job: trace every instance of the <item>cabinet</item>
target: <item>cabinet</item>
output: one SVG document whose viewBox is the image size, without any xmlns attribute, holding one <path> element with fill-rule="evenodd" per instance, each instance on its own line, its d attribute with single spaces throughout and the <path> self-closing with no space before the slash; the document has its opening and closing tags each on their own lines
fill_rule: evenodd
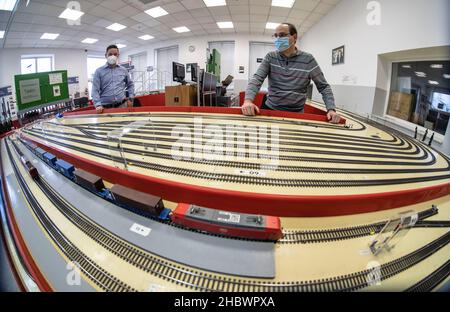
<svg viewBox="0 0 450 312">
<path fill-rule="evenodd" d="M 196 85 L 181 85 L 179 86 L 167 86 L 165 89 L 165 106 L 197 106 Z"/>
</svg>

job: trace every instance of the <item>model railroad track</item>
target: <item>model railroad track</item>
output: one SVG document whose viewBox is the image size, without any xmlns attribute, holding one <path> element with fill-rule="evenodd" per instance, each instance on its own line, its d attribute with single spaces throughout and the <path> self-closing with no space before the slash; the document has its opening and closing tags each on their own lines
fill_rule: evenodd
<svg viewBox="0 0 450 312">
<path fill-rule="evenodd" d="M 341 149 L 350 149 L 355 151 L 402 155 L 418 155 L 421 150 L 417 145 L 412 145 L 409 141 L 406 146 L 399 148 L 395 148 L 379 146 L 372 144 L 367 144 L 351 142 L 335 142 L 330 140 L 299 138 L 292 138 L 284 136 L 278 136 L 275 143 L 271 141 L 268 133 L 265 133 L 267 139 L 265 143 L 267 148 L 273 144 L 280 146 L 300 146 L 314 148 Z M 127 138 L 146 140 L 152 140 L 160 142 L 176 143 L 179 139 L 173 138 L 170 130 L 166 132 L 162 131 L 140 130 L 133 130 L 133 134 L 127 133 L 122 137 Z M 176 133 L 192 137 L 192 139 L 186 139 L 187 143 L 207 144 L 209 140 L 203 138 L 203 132 L 193 132 L 177 130 Z M 77 127 L 71 129 L 76 129 L 91 138 L 100 139 L 106 139 L 109 131 L 99 130 L 95 130 Z M 245 135 L 238 136 L 246 146 L 251 146 L 255 148 L 254 146 L 263 145 L 255 139 L 253 143 L 251 140 L 246 141 Z M 284 152 L 297 152 L 296 148 L 278 147 L 277 150 Z M 224 144 L 236 145 L 233 135 L 230 140 L 225 140 Z M 124 141 L 124 143 L 135 145 L 140 142 L 133 141 Z M 427 154 L 425 150 L 422 150 L 423 154 Z M 356 143 L 359 147 L 354 147 Z M 367 148 L 360 148 L 362 147 L 369 147 Z"/>
<path fill-rule="evenodd" d="M 448 261 L 431 274 L 406 290 L 406 292 L 429 292 L 436 288 L 439 284 L 443 282 L 450 274 L 450 260 L 446 260 Z"/>
<path fill-rule="evenodd" d="M 90 155 L 103 159 L 121 163 L 125 162 L 134 164 L 133 166 L 155 171 L 205 180 L 211 180 L 229 183 L 252 185 L 258 185 L 282 187 L 297 188 L 336 188 L 386 185 L 436 181 L 450 178 L 450 174 L 435 176 L 406 178 L 386 179 L 360 180 L 318 180 L 269 178 L 220 173 L 208 172 L 198 170 L 168 166 L 120 157 L 106 154 L 53 140 L 48 137 L 43 137 L 37 134 L 33 134 L 34 136 L 55 144 Z M 69 141 L 77 141 L 76 139 L 62 138 Z M 95 146 L 96 142 L 90 145 Z M 26 133 L 30 133 L 27 129 Z M 315 159 L 310 161 L 317 161 Z"/>
<path fill-rule="evenodd" d="M 317 230 L 306 230 L 283 231 L 283 238 L 276 242 L 280 244 L 300 244 L 330 242 L 374 235 L 378 233 L 382 230 L 386 223 L 386 222 L 379 222 L 371 224 L 344 228 Z M 438 213 L 437 207 L 433 206 L 434 207 L 418 213 L 418 220 L 414 226 L 414 228 L 445 228 L 450 227 L 450 221 L 425 221 L 424 219 L 428 218 Z"/>
<path fill-rule="evenodd" d="M 427 151 L 422 149 L 422 155 L 413 157 L 409 155 L 416 155 L 420 154 L 420 149 L 415 145 L 415 151 L 406 153 L 385 151 L 381 151 L 380 149 L 360 149 L 357 147 L 345 147 L 346 150 L 361 151 L 361 153 L 336 151 L 331 149 L 345 149 L 341 146 L 329 145 L 323 145 L 315 146 L 312 144 L 301 144 L 302 146 L 311 147 L 318 147 L 327 149 L 329 150 L 290 148 L 278 147 L 277 152 L 294 153 L 316 154 L 323 155 L 346 156 L 369 158 L 374 158 L 374 153 L 378 153 L 375 158 L 390 159 L 415 160 L 425 160 L 431 157 L 433 162 L 435 161 L 434 156 Z M 61 133 L 66 138 L 68 137 L 66 136 L 84 138 L 91 138 L 92 140 L 93 135 L 88 136 L 77 134 L 67 134 L 61 131 L 47 130 L 43 130 L 47 136 L 60 137 Z M 158 146 L 158 148 L 163 148 L 170 151 L 172 149 L 172 145 L 154 144 L 148 144 L 149 146 Z M 143 144 L 135 141 L 125 140 L 121 140 L 122 144 L 126 144 L 142 146 Z M 400 154 L 403 156 L 395 155 L 381 155 L 379 151 L 389 154 Z M 97 137 L 96 140 L 104 140 L 107 138 L 101 137 Z M 98 145 L 108 147 L 108 145 L 97 143 Z M 254 147 L 254 153 L 257 154 L 257 149 Z M 280 155 L 282 156 L 277 156 L 281 159 L 286 156 Z M 36 130 L 29 130 L 31 131 L 40 132 Z M 236 144 L 232 140 L 233 145 Z M 244 147 L 250 145 L 246 144 Z M 115 142 L 119 142 L 116 139 Z M 292 145 L 298 145 L 297 143 Z M 366 152 L 372 152 L 370 153 L 364 153 Z"/>
<path fill-rule="evenodd" d="M 402 138 L 393 137 L 393 140 L 383 140 L 379 138 L 350 135 L 337 134 L 326 132 L 310 131 L 302 129 L 291 129 L 279 128 L 280 139 L 298 140 L 315 142 L 319 139 L 333 143 L 349 144 L 353 143 L 357 143 L 362 146 L 376 147 L 395 148 L 399 150 L 410 148 L 411 147 L 402 147 L 405 143 Z M 139 128 L 144 133 L 152 133 L 156 131 L 167 132 L 171 132 L 174 126 L 181 126 L 190 130 L 194 135 L 197 131 L 195 123 L 181 122 L 175 122 L 156 121 L 148 120 L 145 125 Z M 70 127 L 78 129 L 95 130 L 111 130 L 123 128 L 130 124 L 130 122 L 125 121 L 121 122 L 65 125 L 52 122 L 47 123 L 60 126 Z M 257 134 L 261 131 L 255 126 L 243 126 L 236 123 L 231 129 L 234 134 L 239 135 L 249 134 L 253 135 Z M 229 124 L 214 123 L 214 126 L 222 127 L 220 129 L 228 129 Z"/>
<path fill-rule="evenodd" d="M 373 224 L 351 227 L 322 230 L 287 230 L 283 231 L 283 239 L 277 241 L 278 244 L 299 244 L 320 243 L 344 240 L 367 236 L 376 234 L 380 232 L 386 222 L 378 222 Z M 418 213 L 418 221 L 415 225 L 416 228 L 427 228 L 450 227 L 450 221 L 426 221 L 424 220 L 438 214 L 438 208 L 433 205 L 433 207 Z M 245 238 L 237 238 L 199 231 L 181 226 L 173 222 L 165 220 L 161 220 L 155 217 L 136 210 L 133 212 L 151 219 L 156 222 L 161 223 L 188 231 L 200 233 L 207 235 L 230 239 L 234 239 L 250 241 L 257 241 Z M 44 182 L 47 188 L 46 192 L 56 194 L 55 190 L 41 177 L 40 180 Z"/>
<path fill-rule="evenodd" d="M 93 222 L 70 206 L 57 194 L 52 194 L 52 190 L 48 188 L 46 184 L 37 180 L 38 185 L 60 211 L 64 213 L 69 220 L 87 235 L 112 253 L 144 271 L 163 279 L 189 288 L 193 290 L 206 291 L 248 291 L 252 292 L 301 291 L 317 292 L 322 291 L 354 291 L 369 286 L 367 277 L 372 271 L 366 270 L 347 275 L 331 278 L 311 281 L 295 282 L 270 282 L 246 280 L 221 276 L 205 273 L 168 262 L 157 258 L 132 245 L 127 243 Z M 381 265 L 381 281 L 404 271 L 427 258 L 445 246 L 450 242 L 450 231 L 443 236 L 413 252 L 400 258 Z M 40 208 L 38 203 L 24 183 L 23 179 L 15 164 L 8 146 L 8 153 L 13 164 L 16 175 L 20 178 L 21 184 L 24 189 L 34 208 Z M 93 263 L 80 261 L 81 268 L 89 278 L 94 278 L 98 282 L 109 277 L 104 271 L 94 276 L 90 270 Z M 115 281 L 120 282 L 111 277 L 107 282 Z M 43 226 L 51 226 L 51 220 Z M 133 290 L 122 286 L 121 290 Z M 62 237 L 55 236 L 58 242 Z"/>
<path fill-rule="evenodd" d="M 285 172 L 310 173 L 360 174 L 383 174 L 414 173 L 441 172 L 450 171 L 450 162 L 447 160 L 447 168 L 401 169 L 378 169 L 374 168 L 370 169 L 348 168 L 335 168 L 313 167 L 296 166 L 280 165 L 276 166 L 276 171 Z M 211 160 L 203 159 L 192 159 L 188 162 L 204 165 L 253 170 L 265 170 L 263 164 L 234 161 Z M 152 157 L 160 159 L 172 159 L 172 156 L 162 153 L 153 152 L 146 150 L 145 151 L 128 148 L 123 148 L 124 152 L 137 155 Z M 80 135 L 71 134 L 69 139 L 65 136 L 55 135 L 51 135 L 54 137 L 83 144 L 87 144 L 86 141 L 74 139 L 71 137 L 84 137 Z M 109 146 L 104 144 L 91 142 L 90 145 L 102 148 L 109 148 Z M 143 145 L 133 141 L 122 140 L 121 142 L 127 144 L 139 146 Z M 170 150 L 173 147 L 156 143 L 158 149 L 166 149 Z M 432 161 L 425 163 L 420 163 L 419 165 L 431 165 L 435 163 L 436 161 L 435 157 L 431 154 Z M 42 138 L 38 132 L 34 130 L 26 132 Z M 316 159 L 315 162 L 332 162 L 335 160 Z M 147 148 L 154 147 L 153 142 L 145 145 Z M 418 165 L 417 163 L 407 163 L 403 162 L 402 165 Z M 271 166 L 266 164 L 267 170 L 271 170 Z M 52 132 L 55 133 L 64 134 L 60 132 Z"/>
<path fill-rule="evenodd" d="M 123 291 L 135 291 L 131 287 L 125 284 L 107 272 L 98 265 L 71 242 L 67 238 L 58 228 L 47 215 L 38 201 L 31 192 L 19 170 L 14 160 L 9 147 L 7 143 L 5 142 L 6 149 L 15 174 L 25 197 L 37 218 L 48 234 L 61 251 L 71 262 L 76 263 L 81 272 L 92 281 L 101 289 L 108 291 L 120 292 Z M 22 156 L 20 150 L 16 149 L 20 156 Z"/>
<path fill-rule="evenodd" d="M 393 141 L 396 144 L 392 144 L 392 141 L 382 141 L 379 139 L 368 137 L 353 136 L 313 131 L 286 129 L 279 129 L 279 140 L 299 141 L 303 144 L 305 142 L 320 142 L 336 144 L 351 145 L 356 145 L 364 147 L 371 147 L 382 148 L 401 151 L 410 149 L 414 146 L 408 140 L 406 141 L 401 138 L 394 137 Z M 147 121 L 146 125 L 134 130 L 133 133 L 152 134 L 166 135 L 171 133 L 174 126 L 183 126 L 176 130 L 181 133 L 185 133 L 185 130 L 189 130 L 189 134 L 200 135 L 203 133 L 199 133 L 194 124 L 176 123 L 177 124 L 154 121 Z M 78 130 L 93 131 L 116 130 L 125 127 L 131 123 L 113 124 L 75 125 L 68 125 L 51 122 L 46 122 L 42 124 L 49 124 L 55 126 L 67 127 Z M 248 134 L 252 135 L 256 135 L 261 132 L 255 127 L 250 126 L 244 127 L 238 126 L 234 126 L 231 132 L 233 135 L 244 136 Z M 229 125 L 225 124 L 214 124 L 214 126 L 218 126 L 226 130 Z"/>
<path fill-rule="evenodd" d="M 362 131 L 366 129 L 366 126 L 356 120 L 353 121 L 358 124 L 360 128 L 348 128 L 341 125 L 335 125 L 327 123 L 314 123 L 306 121 L 288 118 L 278 119 L 280 117 L 270 118 L 272 119 L 244 116 L 234 117 L 238 115 L 214 114 L 209 114 L 207 115 L 199 113 L 192 114 L 178 113 L 153 113 L 148 113 L 118 114 L 105 114 L 101 117 L 128 118 L 132 117 L 145 118 L 159 117 L 170 118 L 183 118 L 192 119 L 200 117 L 206 120 L 218 120 L 220 121 L 229 120 L 241 122 L 243 121 L 257 123 L 263 123 L 265 124 L 269 122 L 273 124 L 295 125 L 312 127 L 317 128 L 322 128 L 352 131 Z M 92 115 L 78 115 L 74 116 L 70 116 L 67 118 L 75 118 L 79 119 L 86 118 L 92 118 Z"/>
<path fill-rule="evenodd" d="M 408 160 L 424 160 L 431 157 L 431 160 L 424 162 L 417 162 L 374 160 L 351 159 L 329 158 L 306 157 L 302 156 L 280 155 L 276 158 L 283 161 L 288 161 L 330 163 L 360 164 L 375 165 L 391 165 L 414 166 L 430 166 L 436 163 L 436 157 L 425 150 L 422 156 L 416 158 L 384 155 L 380 156 L 377 155 L 377 158 L 386 158 Z M 55 131 L 46 131 L 44 135 L 41 131 L 35 129 L 33 130 L 23 130 L 23 132 L 48 141 L 54 142 L 57 144 L 65 144 L 58 141 L 47 139 L 50 137 L 61 140 L 98 147 L 109 150 L 118 150 L 118 149 L 107 144 L 77 139 L 73 137 L 85 138 L 84 136 L 75 134 L 67 134 L 63 132 Z M 172 159 L 172 155 L 166 154 L 123 147 L 123 150 L 128 153 L 148 156 L 157 158 Z M 328 153 L 324 151 L 320 151 L 320 153 L 325 155 L 332 154 L 340 156 L 360 156 L 361 154 L 353 153 L 348 153 L 338 152 Z M 155 145 L 158 149 L 164 149 L 171 150 L 173 146 L 168 146 L 159 143 Z M 230 156 L 240 157 L 244 156 L 247 158 L 251 157 L 247 151 L 244 155 L 238 155 L 236 151 Z M 143 146 L 143 144 L 137 144 L 133 141 L 121 140 L 122 143 Z M 150 143 L 145 146 L 147 149 L 155 146 L 153 143 Z M 375 157 L 370 154 L 362 154 L 365 157 L 372 158 Z M 315 151 L 310 149 L 309 153 L 313 153 Z M 285 166 L 287 167 L 298 168 L 294 166 Z M 225 165 L 231 162 L 223 162 Z M 265 159 L 270 159 L 268 155 Z M 449 167 L 450 166 L 450 162 L 447 162 Z"/>
</svg>

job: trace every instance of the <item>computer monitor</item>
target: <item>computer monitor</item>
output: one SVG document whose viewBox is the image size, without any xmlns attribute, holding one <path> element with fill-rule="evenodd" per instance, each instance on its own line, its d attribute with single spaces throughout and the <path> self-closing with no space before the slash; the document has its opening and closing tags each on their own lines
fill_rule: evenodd
<svg viewBox="0 0 450 312">
<path fill-rule="evenodd" d="M 185 66 L 182 64 L 175 62 L 173 62 L 173 81 L 184 83 L 185 83 L 184 78 L 185 80 Z"/>
<path fill-rule="evenodd" d="M 433 92 L 432 105 L 432 107 L 440 111 L 449 112 L 450 112 L 450 94 L 448 94 L 437 92 Z"/>
<path fill-rule="evenodd" d="M 198 67 L 196 66 L 191 66 L 191 81 L 196 82 L 198 82 Z"/>
</svg>

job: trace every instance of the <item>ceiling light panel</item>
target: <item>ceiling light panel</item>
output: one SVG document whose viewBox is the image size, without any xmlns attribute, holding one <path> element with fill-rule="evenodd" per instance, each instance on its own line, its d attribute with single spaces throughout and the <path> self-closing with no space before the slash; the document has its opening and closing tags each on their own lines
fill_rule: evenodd
<svg viewBox="0 0 450 312">
<path fill-rule="evenodd" d="M 233 22 L 227 21 L 229 22 L 217 22 L 218 27 L 222 29 L 227 29 L 234 28 Z"/>
<path fill-rule="evenodd" d="M 16 4 L 17 0 L 0 0 L 0 10 L 11 11 L 13 10 Z"/>
<path fill-rule="evenodd" d="M 48 33 L 44 33 L 40 38 L 41 39 L 51 40 L 55 40 L 59 35 L 59 34 Z"/>
<path fill-rule="evenodd" d="M 87 38 L 83 40 L 82 43 L 92 44 L 97 42 L 99 40 L 97 39 L 91 38 Z"/>
<path fill-rule="evenodd" d="M 145 35 L 138 37 L 139 39 L 143 40 L 147 41 L 145 40 L 149 40 L 154 39 L 154 37 L 150 35 Z"/>
<path fill-rule="evenodd" d="M 59 15 L 59 18 L 71 20 L 75 21 L 85 14 L 84 12 L 79 11 L 67 8 Z"/>
<path fill-rule="evenodd" d="M 214 7 L 221 6 L 225 6 L 227 5 L 225 0 L 203 0 L 203 1 L 207 7 Z"/>
<path fill-rule="evenodd" d="M 292 8 L 295 2 L 295 0 L 272 0 L 272 6 L 277 7 Z"/>
<path fill-rule="evenodd" d="M 145 11 L 145 13 L 149 15 L 154 18 L 160 17 L 163 16 L 170 14 L 160 6 L 157 7 L 153 8 Z"/>
<path fill-rule="evenodd" d="M 105 28 L 107 28 L 107 29 L 115 31 L 119 31 L 125 29 L 126 27 L 126 26 L 116 23 L 113 24 L 109 26 Z"/>
<path fill-rule="evenodd" d="M 190 29 L 185 26 L 181 26 L 183 27 L 177 27 L 172 29 L 176 32 L 179 33 L 191 32 L 190 31 Z"/>
</svg>

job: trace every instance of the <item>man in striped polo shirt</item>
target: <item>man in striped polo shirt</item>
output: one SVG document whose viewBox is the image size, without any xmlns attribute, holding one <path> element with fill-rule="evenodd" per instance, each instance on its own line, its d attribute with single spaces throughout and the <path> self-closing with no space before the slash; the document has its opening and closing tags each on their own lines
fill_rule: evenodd
<svg viewBox="0 0 450 312">
<path fill-rule="evenodd" d="M 263 104 L 262 109 L 278 110 L 296 112 L 303 112 L 306 99 L 307 88 L 312 79 L 321 94 L 325 103 L 327 110 L 327 118 L 332 123 L 339 123 L 341 117 L 336 113 L 333 93 L 314 57 L 310 54 L 306 52 L 298 50 L 295 46 L 298 36 L 295 26 L 289 23 L 283 23 L 278 26 L 274 35 L 277 51 L 271 52 L 267 54 L 259 68 L 250 81 L 246 90 L 245 101 L 242 107 L 243 114 L 249 116 L 253 116 L 259 113 L 259 108 L 253 103 L 254 99 L 266 77 L 269 77 L 269 90 L 267 101 Z"/>
</svg>

